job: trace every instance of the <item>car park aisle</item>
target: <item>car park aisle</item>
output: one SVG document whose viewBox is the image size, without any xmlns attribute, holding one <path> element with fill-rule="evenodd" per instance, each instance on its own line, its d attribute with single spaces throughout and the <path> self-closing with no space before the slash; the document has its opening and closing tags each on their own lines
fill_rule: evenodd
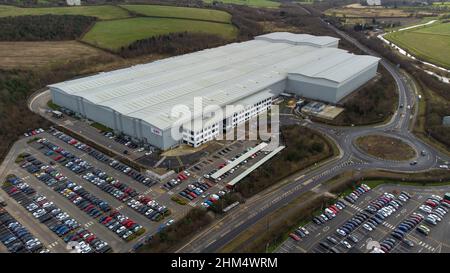
<svg viewBox="0 0 450 273">
<path fill-rule="evenodd" d="M 94 219 L 90 217 L 84 212 L 82 211 L 73 204 L 70 201 L 48 187 L 34 177 L 23 170 L 23 172 L 18 175 L 21 178 L 27 183 L 31 185 L 37 192 L 41 193 L 46 196 L 48 200 L 53 202 L 59 206 L 63 210 L 73 217 L 80 223 L 82 227 L 88 228 L 94 233 L 99 235 L 103 239 L 115 250 L 124 242 L 113 234 L 106 228 L 101 225 Z M 62 243 L 61 244 L 65 246 L 66 244 L 61 239 Z"/>
<path fill-rule="evenodd" d="M 347 207 L 334 218 L 320 225 L 310 222 L 304 227 L 311 232 L 309 236 L 298 241 L 291 238 L 287 239 L 276 251 L 281 253 L 292 252 L 328 252 L 321 244 L 322 242 L 340 252 L 371 252 L 380 247 L 380 243 L 384 247 L 390 245 L 389 252 L 396 253 L 412 252 L 416 253 L 429 252 L 450 252 L 450 244 L 449 229 L 450 221 L 448 215 L 444 215 L 441 222 L 431 227 L 429 236 L 425 236 L 416 231 L 415 227 L 403 236 L 403 240 L 395 239 L 392 234 L 397 232 L 400 225 L 404 225 L 405 221 L 417 213 L 424 215 L 419 209 L 428 199 L 433 194 L 441 196 L 446 192 L 450 192 L 450 186 L 443 187 L 429 188 L 387 184 L 379 186 L 366 193 L 365 197 L 361 197 L 353 204 L 347 201 Z M 367 211 L 368 205 L 373 206 L 375 200 L 392 196 L 392 200 L 400 201 L 398 197 L 406 191 L 410 196 L 409 200 L 402 197 L 401 205 L 391 212 L 385 211 L 386 215 L 383 220 L 372 226 L 363 227 L 374 217 L 375 213 L 371 214 Z M 342 236 L 336 230 L 343 227 L 350 219 L 354 219 L 354 215 L 366 213 L 369 217 L 351 231 L 350 235 Z M 349 240 L 350 236 L 356 237 L 359 241 L 355 243 Z M 335 245 L 327 238 L 332 237 L 338 241 Z M 347 248 L 343 240 L 351 243 Z M 393 204 L 388 201 L 385 206 Z M 423 221 L 416 226 L 423 224 Z"/>
<path fill-rule="evenodd" d="M 50 250 L 50 252 L 60 253 L 67 252 L 64 242 L 57 236 L 53 233 L 48 231 L 50 230 L 38 221 L 21 206 L 16 202 L 0 188 L 1 195 L 8 203 L 7 207 L 5 207 L 6 211 L 19 222 L 42 242 L 43 246 Z M 4 252 L 7 252 L 6 247 Z"/>
</svg>

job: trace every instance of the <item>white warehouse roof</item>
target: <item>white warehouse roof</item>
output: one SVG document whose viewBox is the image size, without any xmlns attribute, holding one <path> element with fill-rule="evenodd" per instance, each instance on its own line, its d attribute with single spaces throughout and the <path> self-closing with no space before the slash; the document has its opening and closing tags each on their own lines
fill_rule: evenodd
<svg viewBox="0 0 450 273">
<path fill-rule="evenodd" d="M 351 54 L 344 50 L 336 48 L 338 39 L 331 37 L 318 37 L 304 34 L 273 33 L 257 37 L 253 40 L 240 43 L 234 43 L 219 47 L 200 51 L 114 71 L 101 73 L 91 76 L 50 85 L 51 89 L 82 98 L 94 104 L 112 109 L 124 115 L 143 120 L 161 129 L 169 128 L 177 118 L 170 116 L 171 108 L 179 103 L 193 109 L 193 97 L 203 97 L 203 106 L 210 105 L 224 106 L 236 102 L 267 88 L 273 84 L 287 78 L 288 73 L 301 74 L 308 77 L 324 79 L 336 84 L 340 84 L 363 68 L 378 62 L 379 58 Z"/>
<path fill-rule="evenodd" d="M 255 37 L 256 40 L 265 40 L 275 42 L 280 42 L 289 43 L 297 45 L 306 45 L 318 47 L 327 47 L 337 45 L 339 39 L 334 37 L 326 36 L 315 36 L 307 34 L 297 34 L 286 32 L 275 32 Z"/>
</svg>

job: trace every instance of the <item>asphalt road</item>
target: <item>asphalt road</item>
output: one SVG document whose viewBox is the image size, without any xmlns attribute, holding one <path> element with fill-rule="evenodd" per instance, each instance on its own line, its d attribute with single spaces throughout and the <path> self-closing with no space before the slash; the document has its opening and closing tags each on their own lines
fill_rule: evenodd
<svg viewBox="0 0 450 273">
<path fill-rule="evenodd" d="M 418 109 L 418 98 L 411 87 L 411 82 L 395 67 L 382 58 L 380 64 L 385 67 L 393 77 L 397 86 L 399 97 L 398 105 L 403 104 L 404 108 L 398 108 L 389 121 L 383 124 L 372 126 L 344 127 L 329 126 L 308 121 L 299 120 L 292 116 L 280 116 L 282 124 L 297 123 L 322 132 L 335 141 L 339 148 L 341 153 L 338 158 L 332 160 L 312 170 L 303 171 L 293 176 L 280 187 L 266 192 L 250 199 L 241 207 L 231 212 L 225 217 L 212 227 L 198 234 L 176 252 L 216 252 L 232 240 L 242 232 L 267 215 L 288 203 L 305 192 L 316 188 L 321 184 L 336 175 L 348 170 L 363 170 L 376 169 L 409 172 L 414 172 L 430 170 L 436 168 L 445 161 L 450 161 L 449 157 L 421 141 L 411 133 L 410 127 L 414 122 Z M 405 162 L 397 161 L 381 160 L 365 154 L 355 147 L 354 140 L 362 135 L 381 134 L 399 138 L 411 145 L 416 151 L 416 165 L 411 166 L 409 161 Z M 330 26 L 343 38 L 347 40 L 368 54 L 380 57 L 348 35 Z M 427 156 L 421 156 L 420 151 L 425 151 Z M 412 109 L 407 109 L 409 104 Z"/>
</svg>

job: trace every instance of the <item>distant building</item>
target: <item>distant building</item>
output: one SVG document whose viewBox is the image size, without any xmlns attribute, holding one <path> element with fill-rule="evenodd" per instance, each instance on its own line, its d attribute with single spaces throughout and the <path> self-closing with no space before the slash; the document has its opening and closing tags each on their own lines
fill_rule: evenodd
<svg viewBox="0 0 450 273">
<path fill-rule="evenodd" d="M 81 0 L 66 0 L 67 5 L 72 6 L 80 6 L 81 4 Z"/>
<path fill-rule="evenodd" d="M 444 116 L 443 119 L 443 125 L 446 126 L 450 126 L 450 116 Z"/>
<path fill-rule="evenodd" d="M 367 5 L 372 6 L 380 6 L 381 4 L 381 0 L 366 0 L 367 4 Z"/>
</svg>

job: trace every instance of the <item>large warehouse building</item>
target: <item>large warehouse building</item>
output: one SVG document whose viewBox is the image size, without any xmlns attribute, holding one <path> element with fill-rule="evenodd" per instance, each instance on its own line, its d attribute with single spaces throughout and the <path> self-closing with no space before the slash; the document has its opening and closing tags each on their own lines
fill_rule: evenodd
<svg viewBox="0 0 450 273">
<path fill-rule="evenodd" d="M 371 56 L 354 55 L 337 48 L 339 39 L 332 37 L 278 32 L 259 36 L 250 41 L 230 44 L 223 46 L 105 73 L 55 84 L 49 86 L 53 102 L 118 131 L 119 131 L 165 150 L 184 142 L 196 147 L 218 135 L 221 128 L 229 128 L 245 121 L 270 107 L 273 98 L 284 92 L 290 92 L 308 98 L 332 103 L 336 103 L 376 75 L 379 59 Z M 194 98 L 202 98 L 202 107 L 213 106 L 224 108 L 228 105 L 242 105 L 243 108 L 219 118 L 211 114 L 197 114 L 181 120 L 180 139 L 174 136 L 172 128 L 180 124 L 180 115 L 174 115 L 172 110 L 175 105 L 183 105 L 194 112 Z M 202 121 L 202 129 L 192 125 L 193 120 Z"/>
</svg>

